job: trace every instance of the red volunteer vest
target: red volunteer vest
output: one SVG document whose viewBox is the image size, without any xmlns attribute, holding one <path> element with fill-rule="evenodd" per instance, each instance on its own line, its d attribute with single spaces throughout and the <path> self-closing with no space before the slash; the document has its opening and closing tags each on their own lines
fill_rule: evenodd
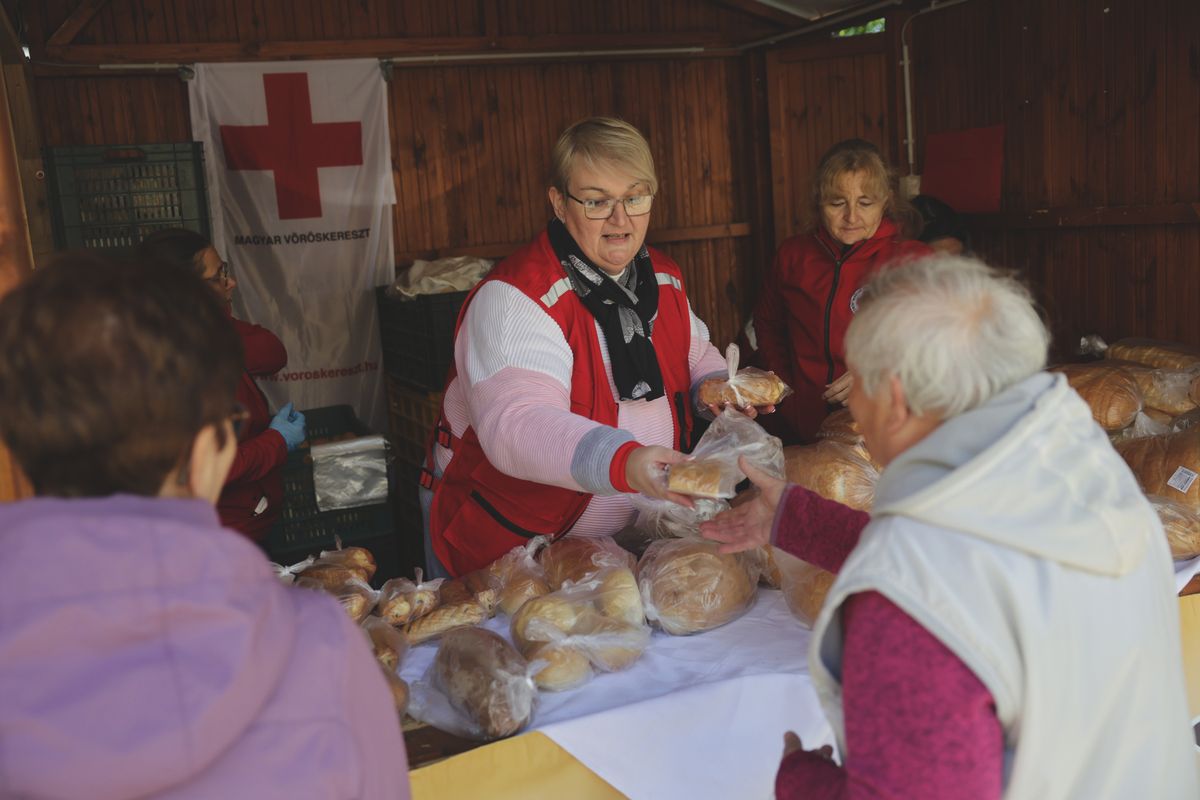
<svg viewBox="0 0 1200 800">
<path fill-rule="evenodd" d="M 452 441 L 453 456 L 440 480 L 436 482 L 430 522 L 433 550 L 451 575 L 459 576 L 486 565 L 537 534 L 558 538 L 570 529 L 587 508 L 591 494 L 515 478 L 501 472 L 489 462 L 472 427 Z M 481 284 L 498 280 L 512 285 L 539 304 L 559 326 L 573 353 L 571 412 L 612 427 L 617 424 L 618 408 L 605 370 L 594 318 L 576 295 L 543 230 L 536 239 L 498 264 Z M 658 314 L 654 322 L 652 337 L 667 396 L 672 406 L 677 448 L 686 450 L 692 426 L 689 354 L 691 324 L 680 269 L 668 256 L 651 248 L 650 253 L 659 287 Z M 438 426 L 442 445 L 448 440 L 444 411 Z M 459 328 L 479 286 L 465 301 L 458 320 Z"/>
</svg>

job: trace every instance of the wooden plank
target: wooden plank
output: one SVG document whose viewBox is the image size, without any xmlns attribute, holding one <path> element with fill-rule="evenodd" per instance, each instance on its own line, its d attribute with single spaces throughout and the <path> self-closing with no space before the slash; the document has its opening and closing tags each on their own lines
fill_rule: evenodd
<svg viewBox="0 0 1200 800">
<path fill-rule="evenodd" d="M 1082 228 L 1099 227 L 1158 225 L 1200 225 L 1200 202 L 1156 205 L 1077 208 L 1048 208 L 1029 211 L 967 216 L 970 225 L 984 229 L 1006 229 Z"/>
<path fill-rule="evenodd" d="M 810 22 L 811 18 L 798 12 L 792 12 L 782 9 L 754 0 L 719 0 L 719 5 L 724 6 L 760 20 L 770 23 L 774 29 L 792 30 L 802 28 Z"/>
<path fill-rule="evenodd" d="M 58 47 L 70 44 L 75 38 L 109 2 L 109 0 L 83 0 L 78 6 L 46 41 L 47 47 Z"/>
</svg>

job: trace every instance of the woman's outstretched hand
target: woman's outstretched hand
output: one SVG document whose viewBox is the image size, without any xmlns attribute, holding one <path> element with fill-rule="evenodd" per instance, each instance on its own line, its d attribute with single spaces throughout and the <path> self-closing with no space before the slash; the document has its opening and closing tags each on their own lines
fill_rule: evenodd
<svg viewBox="0 0 1200 800">
<path fill-rule="evenodd" d="M 699 530 L 702 536 L 720 543 L 719 552 L 732 553 L 768 545 L 777 508 L 787 484 L 784 480 L 776 478 L 752 465 L 743 457 L 739 457 L 739 467 L 759 490 L 758 496 L 740 506 L 731 509 L 700 525 Z"/>
</svg>

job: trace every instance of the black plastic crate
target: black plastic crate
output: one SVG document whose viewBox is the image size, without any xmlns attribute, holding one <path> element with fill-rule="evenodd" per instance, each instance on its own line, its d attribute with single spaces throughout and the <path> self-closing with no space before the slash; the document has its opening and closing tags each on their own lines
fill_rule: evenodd
<svg viewBox="0 0 1200 800">
<path fill-rule="evenodd" d="M 87 248 L 128 252 L 150 233 L 167 228 L 189 228 L 209 237 L 209 216 L 205 189 L 203 148 L 200 142 L 46 148 L 45 157 L 56 246 L 60 248 Z"/>
<path fill-rule="evenodd" d="M 283 473 L 284 497 L 281 516 L 267 536 L 266 549 L 272 560 L 285 564 L 297 562 L 322 550 L 334 550 L 339 537 L 344 545 L 359 545 L 371 550 L 379 567 L 373 584 L 400 575 L 404 565 L 391 502 L 320 512 L 316 503 L 311 459 L 309 447 L 301 447 L 289 454 Z M 368 435 L 372 432 L 359 421 L 349 405 L 304 410 L 309 441 L 351 434 L 358 436 Z"/>
<path fill-rule="evenodd" d="M 458 315 L 469 291 L 417 296 L 413 299 L 402 299 L 388 295 L 386 287 L 378 287 L 376 291 L 381 339 L 385 370 L 404 384 L 428 392 L 443 391 L 446 378 L 454 359 L 454 334 Z"/>
</svg>

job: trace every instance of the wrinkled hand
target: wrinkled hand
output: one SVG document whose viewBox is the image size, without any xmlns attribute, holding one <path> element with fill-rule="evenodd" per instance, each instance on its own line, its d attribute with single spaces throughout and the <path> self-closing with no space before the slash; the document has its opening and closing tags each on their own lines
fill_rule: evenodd
<svg viewBox="0 0 1200 800">
<path fill-rule="evenodd" d="M 657 499 L 668 500 L 689 507 L 694 507 L 690 497 L 669 491 L 667 477 L 667 466 L 687 460 L 687 456 L 671 449 L 659 446 L 641 446 L 631 452 L 626 463 L 626 480 L 630 486 L 643 495 Z"/>
<path fill-rule="evenodd" d="M 796 733 L 789 731 L 784 733 L 784 746 L 783 757 L 785 758 L 794 752 L 802 751 L 811 753 L 824 759 L 832 761 L 833 757 L 833 748 L 829 745 L 823 746 L 815 750 L 805 751 L 802 742 Z"/>
<path fill-rule="evenodd" d="M 292 403 L 288 401 L 277 413 L 271 422 L 269 428 L 278 431 L 284 440 L 289 453 L 294 450 L 306 439 L 306 421 L 303 413 L 295 410 Z"/>
<path fill-rule="evenodd" d="M 768 545 L 777 508 L 786 487 L 786 481 L 776 478 L 752 465 L 743 457 L 739 457 L 739 467 L 759 490 L 758 496 L 743 504 L 724 512 L 699 526 L 700 534 L 705 538 L 722 543 L 718 550 L 722 553 L 732 553 Z"/>
<path fill-rule="evenodd" d="M 853 377 L 848 371 L 828 385 L 822 396 L 827 403 L 845 405 L 849 394 L 853 384 Z"/>
</svg>

